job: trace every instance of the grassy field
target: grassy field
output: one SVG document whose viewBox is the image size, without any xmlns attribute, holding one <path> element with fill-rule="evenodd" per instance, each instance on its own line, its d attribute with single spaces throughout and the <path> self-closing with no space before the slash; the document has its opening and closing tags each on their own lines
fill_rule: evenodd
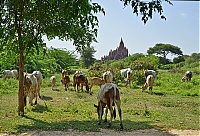
<svg viewBox="0 0 200 136">
<path fill-rule="evenodd" d="M 98 121 L 96 109 L 93 105 L 97 103 L 97 94 L 99 87 L 92 87 L 93 94 L 91 95 L 85 92 L 75 92 L 71 85 L 68 91 L 64 91 L 64 87 L 60 82 L 60 75 L 56 74 L 57 80 L 56 90 L 52 91 L 48 76 L 44 79 L 41 91 L 42 99 L 38 99 L 38 104 L 33 106 L 29 105 L 25 107 L 25 116 L 18 116 L 17 112 L 18 100 L 17 92 L 18 82 L 15 78 L 5 82 L 0 79 L 0 132 L 5 132 L 14 133 L 23 132 L 29 130 L 62 130 L 73 129 L 83 131 L 98 131 L 102 128 L 106 128 L 108 124 L 103 122 L 100 126 L 97 121 Z M 158 128 L 163 130 L 174 129 L 192 129 L 199 130 L 199 108 L 200 104 L 199 101 L 200 75 L 194 75 L 191 82 L 182 83 L 180 80 L 182 75 L 178 73 L 169 73 L 165 71 L 160 71 L 155 83 L 152 95 L 148 94 L 148 91 L 142 92 L 140 86 L 128 87 L 129 88 L 124 87 L 124 84 L 120 84 L 119 88 L 120 90 L 122 114 L 124 129 L 124 131 L 153 128 Z M 117 113 L 117 118 L 113 122 L 111 129 L 118 130 L 119 128 L 119 118 Z"/>
</svg>

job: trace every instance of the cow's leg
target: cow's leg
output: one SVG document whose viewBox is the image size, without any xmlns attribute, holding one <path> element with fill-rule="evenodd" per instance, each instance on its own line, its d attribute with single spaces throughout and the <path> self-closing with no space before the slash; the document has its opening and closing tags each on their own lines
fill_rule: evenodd
<svg viewBox="0 0 200 136">
<path fill-rule="evenodd" d="M 27 96 L 24 96 L 24 104 L 26 107 L 26 100 Z"/>
<path fill-rule="evenodd" d="M 65 85 L 65 91 L 67 91 L 67 87 L 66 89 L 67 84 L 65 82 L 64 87 Z"/>
<path fill-rule="evenodd" d="M 99 104 L 99 108 L 98 113 L 99 111 L 98 115 L 99 113 L 99 120 L 98 124 L 100 125 L 102 120 L 103 111 L 103 107 L 101 101 Z"/>
<path fill-rule="evenodd" d="M 107 116 L 108 110 L 108 106 L 106 106 L 105 114 L 105 118 L 104 122 L 107 122 Z"/>
<path fill-rule="evenodd" d="M 120 120 L 120 128 L 123 129 L 122 118 L 122 114 L 120 106 L 120 102 L 118 100 L 116 103 L 118 110 L 118 112 Z"/>
<path fill-rule="evenodd" d="M 38 87 L 38 94 L 39 98 L 41 98 L 40 91 L 41 83 Z"/>
<path fill-rule="evenodd" d="M 110 128 L 112 124 L 113 112 L 112 105 L 111 103 L 108 107 L 110 111 L 110 121 L 108 127 L 109 128 Z"/>
</svg>

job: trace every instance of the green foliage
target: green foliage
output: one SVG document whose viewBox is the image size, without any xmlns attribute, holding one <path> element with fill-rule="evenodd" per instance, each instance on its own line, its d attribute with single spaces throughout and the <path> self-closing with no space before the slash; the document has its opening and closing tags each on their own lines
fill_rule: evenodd
<svg viewBox="0 0 200 136">
<path fill-rule="evenodd" d="M 88 46 L 84 48 L 82 49 L 84 50 L 80 51 L 81 56 L 80 57 L 80 65 L 84 68 L 89 68 L 89 66 L 93 65 L 96 59 L 94 57 L 94 53 L 97 51 L 95 51 L 93 46 L 91 47 L 92 46 Z"/>
<path fill-rule="evenodd" d="M 162 0 L 144 1 L 143 3 L 143 1 L 131 0 L 119 0 L 123 2 L 125 7 L 130 5 L 132 7 L 133 11 L 133 13 L 135 13 L 138 17 L 139 13 L 142 17 L 141 20 L 145 23 L 149 20 L 147 19 L 152 19 L 153 15 L 154 12 L 158 12 L 159 16 L 160 14 L 161 19 L 165 19 L 166 20 L 165 16 L 163 14 L 163 9 L 161 5 L 162 1 Z M 168 0 L 163 0 L 164 1 L 165 1 L 171 5 L 173 4 Z"/>
<path fill-rule="evenodd" d="M 167 64 L 167 58 L 166 58 L 169 53 L 171 53 L 173 55 L 183 55 L 183 54 L 180 48 L 176 46 L 169 44 L 165 44 L 159 43 L 157 44 L 153 47 L 152 48 L 150 47 L 148 51 L 147 49 L 147 53 L 152 55 L 153 54 L 160 55 L 163 60 L 161 58 L 161 63 L 163 64 Z"/>
</svg>

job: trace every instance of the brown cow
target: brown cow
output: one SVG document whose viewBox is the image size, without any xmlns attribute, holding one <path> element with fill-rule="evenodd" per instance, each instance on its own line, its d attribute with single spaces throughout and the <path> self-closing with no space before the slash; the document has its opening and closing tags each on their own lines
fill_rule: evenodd
<svg viewBox="0 0 200 136">
<path fill-rule="evenodd" d="M 67 91 L 68 86 L 69 88 L 70 79 L 68 73 L 68 71 L 66 70 L 62 70 L 62 77 L 61 81 L 64 86 L 65 86 L 65 90 Z M 67 87 L 67 88 L 66 89 L 66 87 Z"/>
<path fill-rule="evenodd" d="M 87 86 L 86 87 L 87 92 L 89 92 L 89 88 L 88 81 L 87 77 L 83 74 L 74 73 L 76 74 L 73 76 L 73 78 L 74 84 L 73 82 L 74 89 L 76 92 L 76 88 L 77 86 L 77 91 L 79 91 L 79 87 L 81 86 L 81 90 L 83 91 L 83 85 Z"/>
<path fill-rule="evenodd" d="M 116 112 L 115 107 L 113 111 L 113 107 L 116 103 L 118 109 L 118 113 L 120 118 L 120 128 L 123 129 L 122 119 L 122 115 L 120 105 L 120 94 L 118 89 L 116 85 L 112 83 L 107 83 L 103 85 L 102 85 L 98 93 L 98 105 L 93 104 L 95 105 L 93 106 L 97 108 L 97 110 L 99 121 L 99 125 L 101 124 L 102 116 L 103 116 L 103 112 L 104 108 L 106 108 L 106 112 L 105 121 L 107 121 L 107 114 L 108 108 L 110 111 L 110 119 L 109 126 L 107 127 L 111 127 L 112 123 L 112 119 L 114 115 L 114 120 L 116 116 Z"/>
<path fill-rule="evenodd" d="M 105 81 L 101 78 L 96 77 L 92 77 L 91 79 L 90 77 L 90 94 L 91 96 L 92 92 L 91 90 L 94 85 L 98 86 L 102 86 L 100 85 L 105 84 Z"/>
</svg>

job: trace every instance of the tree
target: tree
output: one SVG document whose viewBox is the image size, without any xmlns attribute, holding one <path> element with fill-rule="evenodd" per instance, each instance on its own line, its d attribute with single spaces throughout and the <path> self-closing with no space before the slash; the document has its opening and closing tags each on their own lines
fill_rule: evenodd
<svg viewBox="0 0 200 136">
<path fill-rule="evenodd" d="M 86 67 L 87 68 L 92 65 L 93 65 L 96 59 L 94 58 L 94 54 L 96 51 L 93 46 L 87 46 L 81 51 L 80 52 L 81 56 L 80 57 L 80 64 L 82 67 Z"/>
<path fill-rule="evenodd" d="M 102 12 L 105 14 L 104 9 L 97 3 L 93 3 L 92 1 L 80 0 L 62 0 L 64 1 L 54 0 L 1 0 L 0 3 L 0 51 L 13 50 L 19 57 L 18 62 L 19 60 L 19 80 L 18 103 L 18 114 L 24 114 L 23 89 L 24 73 L 24 61 L 26 56 L 30 53 L 45 47 L 45 43 L 43 43 L 42 36 L 46 35 L 49 40 L 53 39 L 57 37 L 61 40 L 73 41 L 74 46 L 75 45 L 76 49 L 80 51 L 85 45 L 89 45 L 92 41 L 96 41 L 98 23 L 97 13 Z M 162 18 L 166 18 L 162 15 L 163 11 L 161 4 L 161 0 L 157 0 L 149 2 L 140 2 L 137 0 L 121 0 L 125 6 L 131 5 L 134 11 L 132 12 L 137 14 L 141 13 L 142 17 L 142 21 L 146 22 L 149 18 L 152 18 L 153 13 L 158 12 Z M 163 0 L 165 1 L 171 4 L 168 0 Z"/>
<path fill-rule="evenodd" d="M 165 60 L 167 60 L 167 56 L 170 52 L 172 55 L 183 55 L 183 54 L 180 48 L 176 46 L 169 44 L 165 44 L 160 43 L 156 44 L 153 48 L 150 47 L 148 51 L 147 49 L 147 53 L 151 55 L 154 54 L 162 56 L 160 57 L 163 58 Z"/>
</svg>

